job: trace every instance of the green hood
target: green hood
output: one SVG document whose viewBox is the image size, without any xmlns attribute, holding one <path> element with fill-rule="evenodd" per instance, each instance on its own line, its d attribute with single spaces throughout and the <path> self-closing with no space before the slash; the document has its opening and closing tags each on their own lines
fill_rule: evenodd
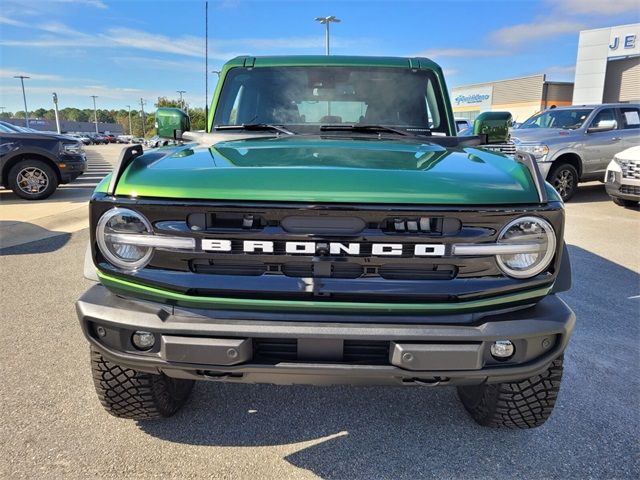
<svg viewBox="0 0 640 480">
<path fill-rule="evenodd" d="M 209 148 L 191 145 L 163 149 L 148 153 L 138 159 L 126 170 L 118 184 L 116 195 L 189 199 L 274 201 L 441 204 L 477 204 L 538 203 L 536 188 L 526 168 L 512 159 L 476 148 L 449 150 L 438 145 L 411 140 L 347 139 L 333 139 L 295 136 L 297 137 L 259 138 L 220 142 Z"/>
</svg>

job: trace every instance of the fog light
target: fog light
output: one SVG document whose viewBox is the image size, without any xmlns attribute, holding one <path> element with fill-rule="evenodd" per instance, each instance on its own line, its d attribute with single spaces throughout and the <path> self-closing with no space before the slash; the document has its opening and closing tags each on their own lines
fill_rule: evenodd
<svg viewBox="0 0 640 480">
<path fill-rule="evenodd" d="M 514 346 L 511 341 L 507 340 L 498 340 L 493 343 L 490 348 L 491 355 L 495 358 L 500 360 L 504 360 L 512 356 L 515 350 Z"/>
<path fill-rule="evenodd" d="M 140 350 L 149 350 L 154 346 L 155 342 L 155 338 L 154 334 L 149 332 L 143 331 L 136 331 L 132 337 L 132 342 L 135 347 Z"/>
</svg>

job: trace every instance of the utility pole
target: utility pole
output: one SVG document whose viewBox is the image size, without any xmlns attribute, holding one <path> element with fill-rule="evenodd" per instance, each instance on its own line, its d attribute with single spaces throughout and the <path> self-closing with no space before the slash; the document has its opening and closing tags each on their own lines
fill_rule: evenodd
<svg viewBox="0 0 640 480">
<path fill-rule="evenodd" d="M 325 37 L 326 55 L 330 55 L 330 23 L 340 23 L 341 20 L 332 15 L 333 16 L 320 17 L 316 17 L 314 21 L 318 21 L 321 24 L 325 25 Z"/>
<path fill-rule="evenodd" d="M 96 104 L 96 100 L 97 96 L 93 95 L 90 97 L 93 98 L 94 111 L 94 115 L 95 131 L 97 135 L 99 133 L 98 126 L 97 113 Z"/>
<path fill-rule="evenodd" d="M 144 106 L 144 102 L 143 98 L 140 98 L 141 111 L 142 125 L 143 136 L 144 138 L 146 134 L 145 125 Z"/>
<path fill-rule="evenodd" d="M 178 90 L 180 91 L 176 91 L 180 96 L 180 104 L 182 109 L 184 110 L 184 107 L 183 94 L 187 92 L 183 90 Z"/>
<path fill-rule="evenodd" d="M 28 113 L 24 83 L 24 79 L 29 79 L 30 77 L 22 75 L 18 75 L 20 76 L 14 76 L 14 78 L 16 78 L 20 79 L 22 88 L 23 98 L 24 103 L 25 119 L 25 124 L 28 129 L 29 127 L 29 122 Z"/>
<path fill-rule="evenodd" d="M 54 106 L 56 125 L 57 129 L 57 133 L 60 134 L 61 132 L 59 116 L 58 103 L 58 98 L 57 94 L 54 92 L 52 93 Z"/>
<path fill-rule="evenodd" d="M 129 105 L 125 105 L 128 107 L 128 111 L 129 125 L 130 134 L 132 137 L 132 128 L 131 111 L 131 106 Z"/>
<path fill-rule="evenodd" d="M 205 132 L 209 132 L 208 109 L 209 100 L 208 95 L 208 1 L 205 1 Z"/>
<path fill-rule="evenodd" d="M 3 114 L 5 109 L 7 108 L 3 106 L 0 106 L 0 114 Z"/>
</svg>

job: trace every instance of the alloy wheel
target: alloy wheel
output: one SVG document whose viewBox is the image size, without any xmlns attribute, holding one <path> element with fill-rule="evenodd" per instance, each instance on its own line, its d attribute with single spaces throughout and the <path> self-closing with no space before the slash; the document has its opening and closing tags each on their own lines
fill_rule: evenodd
<svg viewBox="0 0 640 480">
<path fill-rule="evenodd" d="M 563 199 L 570 195 L 574 188 L 575 182 L 574 176 L 571 171 L 564 169 L 558 171 L 553 181 L 553 186 Z"/>
<path fill-rule="evenodd" d="M 35 167 L 27 167 L 19 171 L 17 178 L 17 184 L 21 191 L 29 195 L 36 195 L 45 191 L 49 184 L 49 179 L 46 173 L 42 169 Z"/>
</svg>

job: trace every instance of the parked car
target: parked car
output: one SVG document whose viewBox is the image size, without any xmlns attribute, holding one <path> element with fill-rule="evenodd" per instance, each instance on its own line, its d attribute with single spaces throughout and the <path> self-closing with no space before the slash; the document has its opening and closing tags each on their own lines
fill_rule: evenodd
<svg viewBox="0 0 640 480">
<path fill-rule="evenodd" d="M 107 138 L 101 134 L 97 133 L 90 133 L 92 134 L 87 134 L 89 135 L 91 139 L 93 144 L 107 144 L 108 142 Z"/>
<path fill-rule="evenodd" d="M 536 114 L 524 122 L 513 134 L 517 150 L 533 154 L 543 175 L 556 189 L 564 201 L 569 201 L 574 195 L 579 182 L 602 179 L 609 162 L 618 151 L 640 144 L 640 104 L 615 104 L 589 105 L 559 107 Z"/>
<path fill-rule="evenodd" d="M 89 145 L 93 143 L 91 138 L 88 136 L 84 134 L 66 134 L 66 136 L 68 136 L 72 138 L 74 138 L 80 141 L 85 145 Z"/>
<path fill-rule="evenodd" d="M 86 169 L 86 159 L 82 143 L 75 139 L 63 135 L 27 132 L 16 132 L 0 124 L 0 176 L 2 186 L 13 190 L 16 195 L 28 200 L 42 200 L 54 193 L 58 185 L 71 182 L 83 173 Z"/>
<path fill-rule="evenodd" d="M 116 143 L 116 136 L 112 134 L 108 133 L 109 134 L 104 134 L 104 137 L 107 141 L 107 143 Z"/>
<path fill-rule="evenodd" d="M 134 138 L 130 135 L 118 135 L 116 138 L 116 143 L 122 144 L 126 144 L 130 143 L 132 138 Z"/>
<path fill-rule="evenodd" d="M 456 131 L 459 132 L 468 128 L 471 128 L 472 126 L 471 122 L 468 119 L 456 118 L 454 120 L 456 127 Z"/>
<path fill-rule="evenodd" d="M 638 206 L 640 199 L 640 146 L 634 146 L 616 154 L 609 164 L 604 177 L 606 192 L 617 205 L 628 207 Z"/>
<path fill-rule="evenodd" d="M 150 148 L 156 148 L 162 146 L 168 145 L 169 141 L 156 135 L 144 141 L 144 145 Z"/>
</svg>

